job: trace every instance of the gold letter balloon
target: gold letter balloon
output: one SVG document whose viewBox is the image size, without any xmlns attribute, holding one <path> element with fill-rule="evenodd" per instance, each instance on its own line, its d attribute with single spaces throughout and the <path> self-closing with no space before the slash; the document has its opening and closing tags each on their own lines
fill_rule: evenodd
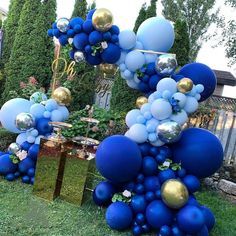
<svg viewBox="0 0 236 236">
<path fill-rule="evenodd" d="M 109 30 L 112 27 L 113 23 L 113 16 L 111 12 L 107 9 L 103 8 L 99 9 L 97 9 L 94 13 L 92 19 L 93 26 L 99 31 L 100 31 L 104 32 Z"/>
<path fill-rule="evenodd" d="M 168 180 L 162 185 L 161 192 L 162 199 L 167 206 L 174 209 L 178 209 L 182 207 L 187 203 L 189 195 L 186 186 L 180 181 L 176 179 L 172 179 Z"/>
<path fill-rule="evenodd" d="M 71 99 L 71 94 L 70 90 L 64 87 L 58 87 L 58 88 L 54 90 L 52 94 L 52 98 L 56 100 L 60 105 L 69 105 L 71 101 L 72 97 Z"/>
</svg>

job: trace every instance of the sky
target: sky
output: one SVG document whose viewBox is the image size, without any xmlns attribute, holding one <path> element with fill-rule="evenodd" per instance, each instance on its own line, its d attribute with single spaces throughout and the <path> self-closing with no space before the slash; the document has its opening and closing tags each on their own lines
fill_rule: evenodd
<svg viewBox="0 0 236 236">
<path fill-rule="evenodd" d="M 97 8 L 104 7 L 108 9 L 113 13 L 114 19 L 114 24 L 118 25 L 121 30 L 129 29 L 133 29 L 134 24 L 137 17 L 140 9 L 145 0 L 100 0 L 96 0 Z M 197 58 L 197 62 L 203 63 L 207 65 L 213 69 L 230 71 L 236 77 L 236 65 L 233 67 L 229 67 L 227 64 L 229 60 L 225 57 L 224 46 L 219 46 L 213 49 L 212 46 L 217 44 L 217 40 L 210 40 L 212 41 L 205 42 L 200 50 Z M 66 17 L 70 18 L 71 14 L 73 10 L 75 0 L 57 0 L 57 18 Z M 218 0 L 217 4 L 221 9 L 221 11 L 227 19 L 234 18 L 236 17 L 236 12 L 232 8 L 224 6 L 223 0 Z M 236 87 L 225 86 L 223 96 L 232 97 L 236 98 Z M 7 10 L 9 5 L 10 0 L 0 0 L 0 7 L 1 7 Z M 157 9 L 157 15 L 161 15 L 162 7 L 159 3 Z M 218 33 L 218 37 L 222 36 L 220 30 Z M 90 4 L 94 1 L 93 0 L 86 1 Z M 212 26 L 209 30 L 211 32 L 214 30 Z M 150 0 L 145 1 L 149 4 Z"/>
</svg>

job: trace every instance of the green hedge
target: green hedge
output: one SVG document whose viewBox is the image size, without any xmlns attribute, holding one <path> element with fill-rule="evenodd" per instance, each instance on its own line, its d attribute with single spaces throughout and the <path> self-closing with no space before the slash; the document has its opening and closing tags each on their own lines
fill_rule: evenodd
<svg viewBox="0 0 236 236">
<path fill-rule="evenodd" d="M 3 128 L 0 128 L 0 151 L 7 151 L 9 145 L 13 142 L 15 142 L 17 136 L 18 135 L 10 132 L 9 132 Z"/>
</svg>

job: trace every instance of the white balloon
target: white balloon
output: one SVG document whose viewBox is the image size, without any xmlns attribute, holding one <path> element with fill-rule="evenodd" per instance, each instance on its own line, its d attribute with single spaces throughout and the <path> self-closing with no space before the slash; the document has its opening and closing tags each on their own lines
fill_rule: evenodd
<svg viewBox="0 0 236 236">
<path fill-rule="evenodd" d="M 188 116 L 186 112 L 184 111 L 186 110 L 181 110 L 181 112 L 176 113 L 178 114 L 173 114 L 170 118 L 171 121 L 175 121 L 176 122 L 180 125 L 183 125 L 186 121 L 187 123 L 188 117 Z"/>
<path fill-rule="evenodd" d="M 156 90 L 162 93 L 166 90 L 170 91 L 172 95 L 173 94 L 177 92 L 177 82 L 171 78 L 164 78 L 162 79 L 158 82 L 158 83 L 156 87 Z"/>
<path fill-rule="evenodd" d="M 186 103 L 183 109 L 188 113 L 192 113 L 196 111 L 198 108 L 198 104 L 199 106 L 198 102 L 195 97 L 190 97 L 188 96 L 186 100 Z"/>
<path fill-rule="evenodd" d="M 153 116 L 154 117 L 159 120 L 163 120 L 169 118 L 171 116 L 172 112 L 172 107 L 169 102 L 163 99 L 158 99 L 154 101 L 151 106 L 151 112 Z"/>
</svg>

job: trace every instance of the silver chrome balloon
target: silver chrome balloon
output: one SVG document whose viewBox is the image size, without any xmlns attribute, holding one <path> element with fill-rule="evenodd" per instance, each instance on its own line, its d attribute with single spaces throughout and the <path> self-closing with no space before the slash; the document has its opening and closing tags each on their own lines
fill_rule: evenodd
<svg viewBox="0 0 236 236">
<path fill-rule="evenodd" d="M 162 75 L 163 76 L 168 76 L 172 75 L 177 67 L 177 61 L 174 55 L 170 54 L 163 54 L 158 57 L 155 64 L 155 68 L 158 74 Z"/>
<path fill-rule="evenodd" d="M 35 125 L 35 118 L 29 113 L 21 113 L 17 115 L 15 122 L 17 129 L 19 129 L 21 131 L 25 131 L 30 129 L 34 127 Z"/>
<path fill-rule="evenodd" d="M 11 143 L 8 148 L 8 152 L 13 153 L 11 154 L 16 154 L 17 152 L 21 150 L 21 148 L 19 144 L 15 143 Z"/>
<path fill-rule="evenodd" d="M 57 23 L 57 27 L 61 32 L 65 33 L 69 28 L 69 23 L 70 23 L 68 19 L 66 18 L 61 18 L 59 19 L 58 19 Z"/>
<path fill-rule="evenodd" d="M 169 121 L 159 125 L 157 128 L 157 133 L 160 140 L 165 143 L 172 143 L 178 141 L 180 139 L 181 135 L 182 132 L 181 127 L 178 123 L 173 121 Z"/>
<path fill-rule="evenodd" d="M 83 61 L 84 59 L 84 54 L 82 52 L 78 51 L 77 50 L 74 54 L 74 60 L 77 62 Z"/>
</svg>

